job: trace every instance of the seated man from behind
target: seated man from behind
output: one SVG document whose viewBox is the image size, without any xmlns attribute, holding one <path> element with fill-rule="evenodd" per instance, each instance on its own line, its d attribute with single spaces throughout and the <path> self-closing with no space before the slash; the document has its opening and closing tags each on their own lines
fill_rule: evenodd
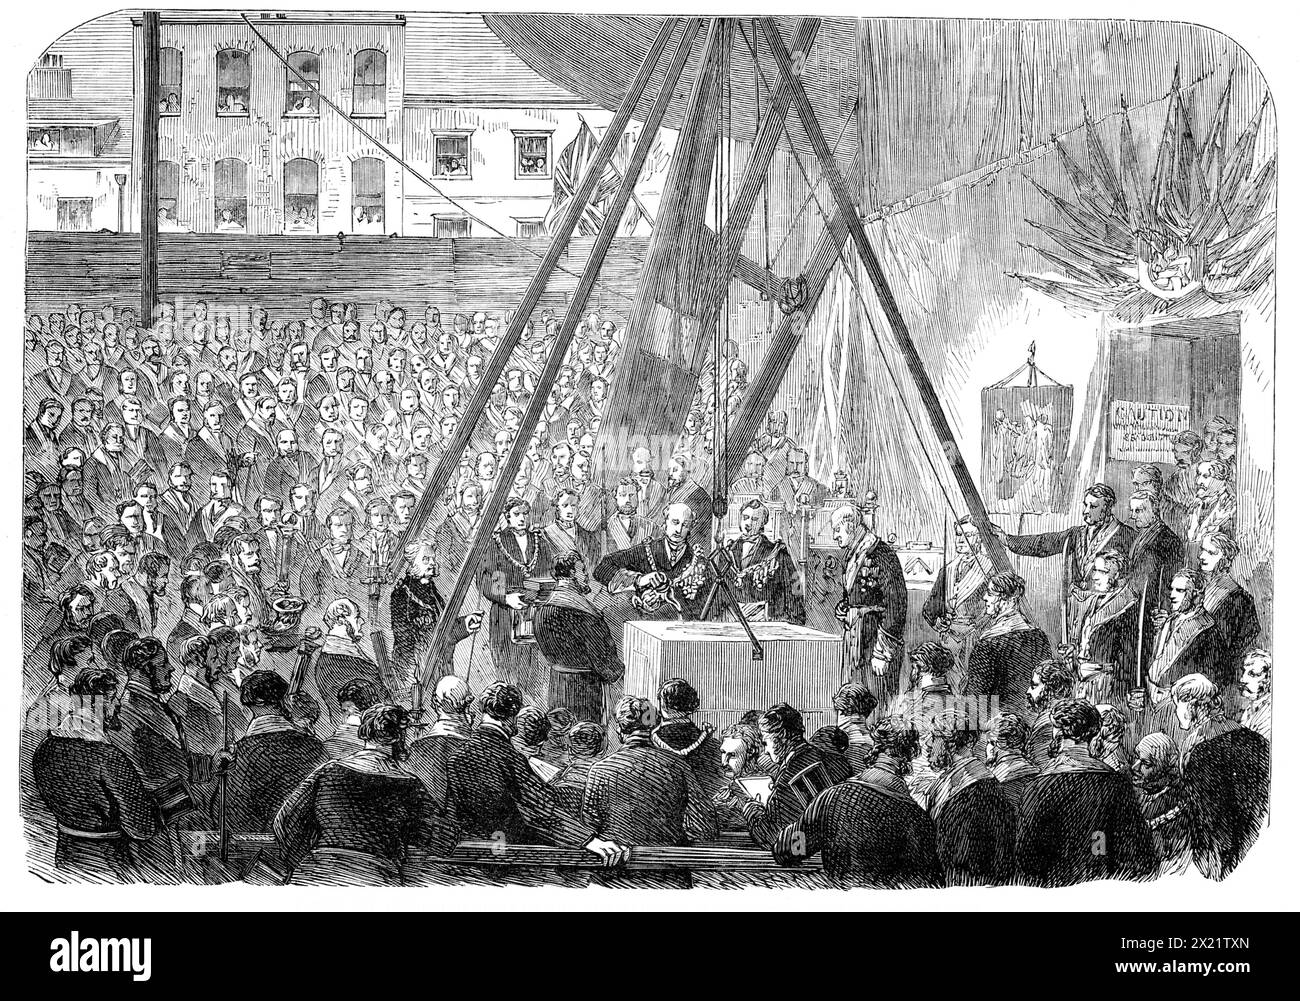
<svg viewBox="0 0 1300 1001">
<path fill-rule="evenodd" d="M 752 839 L 762 847 L 771 848 L 783 828 L 797 820 L 822 791 L 851 777 L 851 768 L 843 756 L 823 751 L 806 740 L 802 715 L 787 703 L 777 703 L 759 718 L 759 726 L 768 751 L 777 766 L 772 776 L 772 788 L 765 804 L 748 797 L 743 788 L 733 782 L 731 788 L 735 804 L 742 814 Z"/>
<path fill-rule="evenodd" d="M 591 767 L 583 799 L 582 816 L 605 839 L 629 845 L 679 845 L 716 838 L 717 824 L 713 809 L 689 765 L 677 755 L 654 746 L 650 736 L 655 715 L 653 707 L 646 699 L 626 695 L 618 703 L 614 712 L 622 747 Z"/>
</svg>

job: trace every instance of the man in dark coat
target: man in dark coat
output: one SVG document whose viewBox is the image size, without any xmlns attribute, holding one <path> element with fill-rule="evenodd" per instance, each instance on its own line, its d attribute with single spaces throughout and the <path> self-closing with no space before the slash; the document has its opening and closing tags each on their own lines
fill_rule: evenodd
<svg viewBox="0 0 1300 1001">
<path fill-rule="evenodd" d="M 987 618 L 985 596 L 989 571 L 987 557 L 982 557 L 983 545 L 978 529 L 972 522 L 968 514 L 956 521 L 954 534 L 956 557 L 940 567 L 921 613 L 924 621 L 942 637 L 955 644 L 957 658 L 964 669 L 968 661 L 971 648 Z"/>
<path fill-rule="evenodd" d="M 1136 684 L 1139 661 L 1139 624 L 1141 596 L 1132 590 L 1127 555 L 1119 550 L 1106 550 L 1095 558 L 1087 590 L 1071 591 L 1066 616 L 1066 642 L 1079 665 L 1080 677 L 1077 694 L 1097 705 L 1122 705 Z"/>
<path fill-rule="evenodd" d="M 470 712 L 474 703 L 474 695 L 466 681 L 454 675 L 449 675 L 440 679 L 436 685 L 433 702 L 436 717 L 429 729 L 410 745 L 407 767 L 422 780 L 437 802 L 447 802 L 448 766 L 453 752 L 473 734 Z"/>
<path fill-rule="evenodd" d="M 1167 593 L 1173 573 L 1182 566 L 1185 558 L 1185 540 L 1159 517 L 1160 498 L 1151 493 L 1139 490 L 1130 496 L 1130 512 L 1135 533 L 1129 549 L 1130 587 L 1141 596 L 1145 590 L 1148 620 L 1152 611 L 1158 607 Z"/>
<path fill-rule="evenodd" d="M 58 826 L 54 855 L 54 866 L 87 878 L 125 881 L 140 878 L 134 866 L 132 846 L 155 838 L 161 824 L 156 801 L 125 754 L 106 740 L 104 726 L 119 685 L 116 674 L 107 667 L 89 667 L 71 683 L 69 711 L 58 729 L 49 733 L 35 751 L 32 766 L 36 787 Z"/>
<path fill-rule="evenodd" d="M 712 502 L 709 493 L 691 477 L 691 457 L 679 452 L 671 458 L 668 466 L 662 503 L 666 507 L 682 504 L 690 508 L 693 516 L 688 532 L 692 546 L 700 550 L 707 550 L 709 542 L 712 510 Z"/>
<path fill-rule="evenodd" d="M 1073 698 L 1078 679 L 1071 664 L 1061 660 L 1046 660 L 1035 667 L 1026 696 L 1026 711 L 1035 715 L 1026 735 L 1025 756 L 1031 764 L 1040 768 L 1049 763 L 1054 734 L 1052 710 L 1059 703 Z"/>
<path fill-rule="evenodd" d="M 843 627 L 841 682 L 863 684 L 881 705 L 890 705 L 900 689 L 907 606 L 906 582 L 897 553 L 867 525 L 865 513 L 854 505 L 845 505 L 831 514 L 832 534 L 845 555 L 842 583 L 843 595 L 836 607 L 836 614 Z"/>
<path fill-rule="evenodd" d="M 942 870 L 936 850 L 935 827 L 929 815 L 912 797 L 905 778 L 920 747 L 916 729 L 903 717 L 891 716 L 881 719 L 873 729 L 874 760 L 860 775 L 820 792 L 801 815 L 779 832 L 772 847 L 774 859 L 781 865 L 796 866 L 820 852 L 826 880 L 839 887 L 917 888 L 942 886 Z"/>
<path fill-rule="evenodd" d="M 448 784 L 447 807 L 465 837 L 494 838 L 509 845 L 546 843 L 587 848 L 609 865 L 626 858 L 626 848 L 599 838 L 596 829 L 560 808 L 554 792 L 537 777 L 526 758 L 517 751 L 511 742 L 523 698 L 516 687 L 496 681 L 483 692 L 480 702 L 484 717 L 475 732 L 453 751 L 447 766 Z"/>
<path fill-rule="evenodd" d="M 228 824 L 231 831 L 238 833 L 270 833 L 277 810 L 300 783 L 329 759 L 320 740 L 295 728 L 287 717 L 284 704 L 288 694 L 288 682 L 273 671 L 262 669 L 247 675 L 240 689 L 240 701 L 253 716 L 246 734 L 235 742 L 227 783 Z"/>
<path fill-rule="evenodd" d="M 709 591 L 713 576 L 704 552 L 697 549 L 690 538 L 696 514 L 687 504 L 674 504 L 663 509 L 664 533 L 642 545 L 610 554 L 598 563 L 592 577 L 613 595 L 629 596 L 637 618 L 652 619 L 698 619 Z"/>
<path fill-rule="evenodd" d="M 1001 885 L 1010 881 L 1014 872 L 1014 853 L 1017 819 L 1015 809 L 994 775 L 973 755 L 979 735 L 978 722 L 969 714 L 949 710 L 932 723 L 925 751 L 927 762 L 937 776 L 927 792 L 927 808 L 935 825 L 937 851 L 948 885 Z"/>
<path fill-rule="evenodd" d="M 1193 810 L 1182 780 L 1179 751 L 1172 739 L 1164 733 L 1152 733 L 1142 738 L 1136 745 L 1131 773 L 1140 808 L 1150 827 L 1161 862 L 1161 875 L 1184 872 L 1191 861 Z"/>
<path fill-rule="evenodd" d="M 386 692 L 389 686 L 381 674 L 378 666 L 359 645 L 364 621 L 359 604 L 348 598 L 338 598 L 327 606 L 323 618 L 327 631 L 320 651 L 315 660 L 315 679 L 317 690 L 326 702 L 331 724 L 338 725 L 341 711 L 336 705 L 331 693 L 337 693 L 344 683 L 355 678 L 363 678 Z"/>
<path fill-rule="evenodd" d="M 1224 716 L 1222 697 L 1218 685 L 1203 675 L 1195 674 L 1182 677 L 1173 687 L 1171 695 L 1179 725 L 1189 733 L 1184 744 L 1183 781 L 1193 807 L 1193 858 L 1199 870 L 1207 877 L 1221 881 L 1235 869 L 1255 841 L 1269 809 L 1270 743 L 1257 733 Z"/>
<path fill-rule="evenodd" d="M 606 745 L 605 727 L 592 722 L 577 722 L 566 737 L 568 760 L 549 784 L 554 791 L 562 808 L 575 816 L 580 813 L 590 771 L 601 757 Z"/>
<path fill-rule="evenodd" d="M 759 726 L 769 753 L 777 765 L 772 775 L 772 787 L 765 803 L 760 803 L 746 796 L 743 789 L 734 783 L 730 787 L 734 804 L 740 811 L 753 841 L 763 847 L 772 848 L 786 827 L 796 822 L 823 791 L 850 778 L 853 772 L 843 756 L 826 752 L 805 740 L 803 716 L 788 704 L 780 703 L 773 706 L 759 718 Z"/>
<path fill-rule="evenodd" d="M 1060 591 L 1060 608 L 1065 609 L 1071 589 L 1085 587 L 1096 556 L 1106 549 L 1119 549 L 1126 552 L 1131 548 L 1134 532 L 1133 528 L 1117 519 L 1113 511 L 1116 501 L 1116 494 L 1107 484 L 1097 483 L 1090 487 L 1084 495 L 1082 507 L 1083 524 L 1060 531 L 1025 536 L 1007 535 L 997 525 L 993 526 L 995 532 L 1002 537 L 1008 550 L 1021 556 L 1044 557 L 1064 554 L 1064 568 Z"/>
<path fill-rule="evenodd" d="M 590 768 L 582 802 L 582 817 L 601 837 L 624 845 L 679 845 L 716 838 L 719 829 L 712 807 L 689 766 L 679 757 L 655 747 L 649 738 L 655 710 L 647 699 L 627 695 L 618 701 L 614 716 L 623 746 Z"/>
<path fill-rule="evenodd" d="M 418 778 L 401 766 L 409 720 L 404 708 L 380 702 L 364 712 L 358 732 L 363 748 L 341 760 L 328 762 L 311 772 L 285 800 L 272 822 L 276 838 L 284 854 L 284 865 L 297 885 L 402 885 L 403 867 L 412 854 L 446 855 L 455 844 L 455 827 Z"/>
<path fill-rule="evenodd" d="M 1253 648 L 1260 632 L 1260 624 L 1253 597 L 1231 576 L 1230 570 L 1239 552 L 1239 546 L 1231 536 L 1224 533 L 1215 533 L 1201 539 L 1200 568 L 1207 578 L 1202 606 L 1214 619 L 1224 642 L 1226 662 L 1218 673 L 1210 675 L 1226 697 L 1247 653 Z M 1235 703 L 1235 699 L 1225 698 L 1225 703 Z"/>
<path fill-rule="evenodd" d="M 393 638 L 392 663 L 395 675 L 404 681 L 411 680 L 414 672 L 422 669 L 421 657 L 428 651 L 437 622 L 445 607 L 445 601 L 436 585 L 437 568 L 436 545 L 425 541 L 420 541 L 407 546 L 407 573 L 394 587 L 389 601 L 390 623 Z M 452 645 L 478 631 L 483 617 L 481 612 L 458 617 L 449 639 Z"/>
<path fill-rule="evenodd" d="M 1056 754 L 1037 777 L 1028 784 L 1023 795 L 1015 861 L 1022 879 L 1032 885 L 1061 886 L 1101 878 L 1146 879 L 1158 873 L 1159 861 L 1150 829 L 1141 812 L 1128 776 L 1116 772 L 1090 755 L 1089 743 L 1100 730 L 1101 720 L 1096 708 L 1083 699 L 1059 701 L 1051 710 Z"/>
<path fill-rule="evenodd" d="M 724 546 L 723 569 L 729 584 L 747 618 L 753 621 L 783 621 L 803 625 L 806 617 L 803 587 L 798 569 L 783 542 L 773 542 L 762 532 L 771 516 L 768 507 L 756 498 L 743 505 L 740 512 L 741 535 Z M 725 608 L 715 597 L 714 613 Z"/>
<path fill-rule="evenodd" d="M 1213 679 L 1226 675 L 1229 682 L 1236 680 L 1236 666 L 1227 665 L 1227 656 L 1222 635 L 1213 618 L 1204 608 L 1205 578 L 1199 570 L 1185 569 L 1177 572 L 1172 579 L 1169 593 L 1170 605 L 1168 613 L 1160 616 L 1161 626 L 1154 642 L 1146 673 L 1148 709 L 1158 711 L 1161 703 L 1167 702 L 1169 690 L 1178 679 L 1189 674 L 1202 674 Z M 1157 728 L 1170 732 L 1163 726 L 1148 728 L 1148 732 Z"/>
<path fill-rule="evenodd" d="M 527 501 L 516 498 L 507 501 L 503 515 L 504 526 L 493 534 L 493 544 L 484 561 L 480 578 L 480 590 L 490 604 L 488 636 L 497 677 L 519 687 L 526 697 L 539 702 L 546 700 L 547 684 L 545 665 L 540 663 L 535 644 L 514 642 L 516 623 L 528 614 L 528 605 L 536 595 L 528 590 L 527 580 L 542 578 L 550 573 L 555 553 L 541 531 L 530 527 L 531 509 Z"/>
<path fill-rule="evenodd" d="M 118 728 L 109 731 L 109 739 L 131 759 L 147 785 L 154 787 L 179 779 L 187 783 L 191 782 L 193 764 L 182 728 L 162 698 L 171 690 L 173 671 L 162 643 L 152 636 L 130 642 L 123 656 L 123 666 L 127 673 L 127 683 L 117 716 Z"/>
<path fill-rule="evenodd" d="M 964 694 L 997 701 L 997 711 L 1025 713 L 1025 697 L 1034 669 L 1051 655 L 1050 643 L 1044 633 L 1025 618 L 1021 609 L 1025 588 L 1024 580 L 1010 571 L 995 574 L 988 578 L 984 591 L 985 623 L 978 633 L 968 658 Z"/>
<path fill-rule="evenodd" d="M 989 722 L 985 748 L 986 762 L 993 775 L 1001 784 L 1003 792 L 1018 814 L 1025 787 L 1040 771 L 1040 767 L 1031 762 L 1026 756 L 1027 729 L 1022 718 L 1016 713 L 1000 713 Z"/>
<path fill-rule="evenodd" d="M 534 631 L 538 651 L 550 666 L 549 706 L 569 708 L 579 721 L 603 723 L 605 699 L 604 686 L 621 682 L 625 670 L 618 647 L 602 615 L 587 598 L 590 591 L 585 564 L 576 553 L 567 553 L 558 557 L 552 565 L 556 588 L 534 609 Z"/>
</svg>

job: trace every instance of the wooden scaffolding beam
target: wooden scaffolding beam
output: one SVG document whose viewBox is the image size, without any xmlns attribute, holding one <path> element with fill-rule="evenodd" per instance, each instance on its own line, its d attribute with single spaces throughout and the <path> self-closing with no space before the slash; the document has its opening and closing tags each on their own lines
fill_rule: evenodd
<svg viewBox="0 0 1300 1001">
<path fill-rule="evenodd" d="M 1012 569 L 1003 543 L 993 531 L 985 505 L 958 446 L 952 429 L 877 256 L 869 240 L 848 185 L 834 158 L 807 94 L 792 64 L 789 52 L 773 18 L 762 18 L 759 23 L 773 54 L 782 77 L 793 90 L 795 106 L 836 200 L 839 215 L 848 224 L 849 234 L 873 286 L 892 333 L 920 395 L 922 404 L 938 436 L 941 451 L 952 470 L 972 518 L 997 571 Z"/>
<path fill-rule="evenodd" d="M 608 126 L 561 223 L 514 313 L 508 328 L 484 368 L 482 378 L 444 451 L 432 473 L 388 569 L 389 579 L 395 579 L 405 565 L 405 544 L 418 538 L 459 466 L 460 459 L 522 334 L 523 329 L 545 290 L 551 274 L 565 250 L 605 169 L 622 140 L 638 101 L 652 79 L 664 50 L 682 22 L 680 18 L 665 19 L 620 106 Z M 693 35 L 698 29 L 698 19 L 692 19 L 684 26 Z M 526 439 L 528 432 L 526 424 L 522 436 Z"/>
<path fill-rule="evenodd" d="M 543 414 L 549 396 L 545 387 L 551 386 L 564 362 L 609 249 L 619 229 L 642 168 L 657 139 L 657 133 L 702 22 L 698 19 L 689 19 L 668 67 L 666 75 L 634 148 L 625 173 L 593 245 L 561 327 L 538 379 L 539 390 L 529 400 L 522 428 L 534 428 Z M 459 570 L 436 629 L 430 657 L 423 670 L 426 684 L 452 659 L 450 637 L 466 594 L 485 559 L 510 493 L 508 486 L 513 482 L 527 450 L 530 436 L 523 432 L 517 435 L 498 473 L 498 487 L 492 491 L 477 526 L 467 557 Z"/>
</svg>

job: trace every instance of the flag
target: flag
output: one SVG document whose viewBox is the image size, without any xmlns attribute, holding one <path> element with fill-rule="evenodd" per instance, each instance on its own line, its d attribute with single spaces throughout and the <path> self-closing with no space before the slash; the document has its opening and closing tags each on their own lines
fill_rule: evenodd
<svg viewBox="0 0 1300 1001">
<path fill-rule="evenodd" d="M 554 233 L 569 210 L 573 197 L 594 157 L 600 141 L 585 119 L 579 116 L 580 127 L 578 135 L 562 150 L 555 164 L 553 198 L 544 220 L 547 233 Z M 606 166 L 579 221 L 576 235 L 588 237 L 595 236 L 604 220 L 609 202 L 615 195 L 624 175 L 619 165 L 625 167 L 630 158 L 633 139 L 631 133 L 625 133 Z M 654 220 L 634 193 L 624 216 L 625 232 L 630 235 L 641 217 L 651 224 Z"/>
<path fill-rule="evenodd" d="M 575 194 L 595 155 L 599 144 L 593 132 L 583 120 L 577 136 L 559 154 L 553 171 L 554 183 L 552 202 L 545 217 L 544 224 L 548 233 L 555 233 L 569 210 Z M 604 207 L 617 191 L 622 179 L 611 161 L 604 167 L 601 177 L 583 211 L 576 232 L 580 236 L 596 236 L 604 219 Z"/>
</svg>

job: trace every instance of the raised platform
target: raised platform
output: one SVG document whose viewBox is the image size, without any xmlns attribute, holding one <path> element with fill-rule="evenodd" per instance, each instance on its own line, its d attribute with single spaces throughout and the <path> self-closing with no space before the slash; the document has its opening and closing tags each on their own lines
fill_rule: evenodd
<svg viewBox="0 0 1300 1001">
<path fill-rule="evenodd" d="M 841 641 L 837 635 L 780 622 L 754 623 L 752 627 L 764 651 L 763 660 L 754 660 L 750 643 L 740 623 L 706 622 L 636 621 L 625 623 L 623 648 L 626 667 L 625 692 L 654 698 L 661 682 L 677 676 L 691 682 L 702 700 L 696 719 L 721 728 L 736 722 L 744 712 L 786 702 L 803 712 L 808 733 L 836 721 L 830 701 L 841 685 Z"/>
</svg>

